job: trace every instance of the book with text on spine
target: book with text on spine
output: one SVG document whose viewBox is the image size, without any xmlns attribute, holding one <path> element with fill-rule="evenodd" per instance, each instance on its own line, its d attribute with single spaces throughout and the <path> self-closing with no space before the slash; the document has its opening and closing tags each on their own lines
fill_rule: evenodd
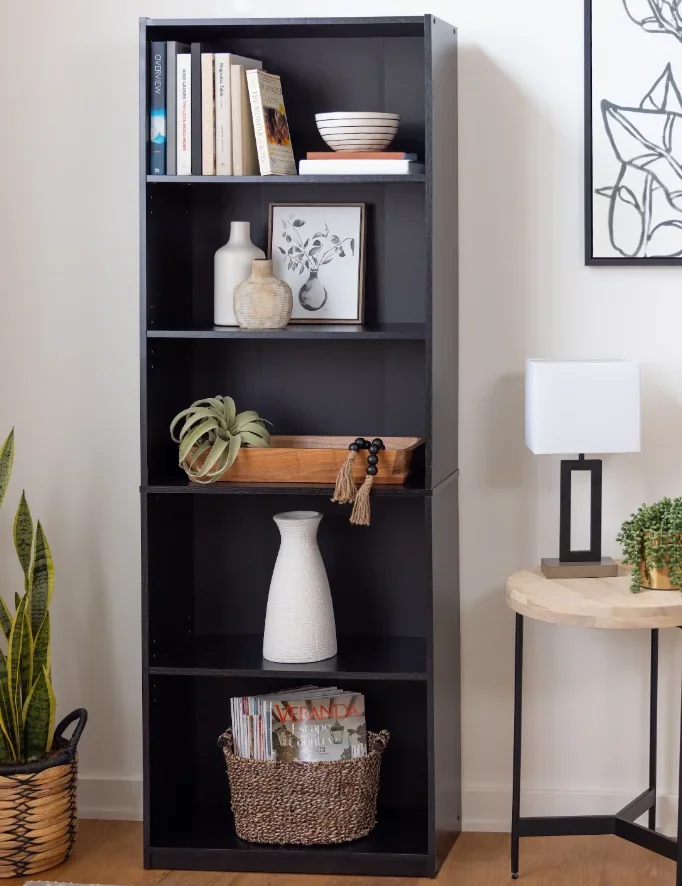
<svg viewBox="0 0 682 886">
<path fill-rule="evenodd" d="M 150 173 L 156 175 L 166 175 L 166 43 L 161 41 L 152 41 L 151 50 L 150 68 L 151 72 L 150 109 Z"/>
<path fill-rule="evenodd" d="M 202 175 L 215 175 L 215 168 L 214 87 L 214 53 L 201 53 L 201 90 L 202 102 L 201 106 L 202 126 Z"/>
<path fill-rule="evenodd" d="M 262 68 L 262 61 L 228 53 L 215 53 L 214 58 L 215 81 L 214 86 L 215 120 L 215 162 L 217 175 L 233 175 L 232 125 L 231 96 L 231 65 L 242 65 L 245 69 L 256 68 Z"/>
<path fill-rule="evenodd" d="M 425 164 L 406 160 L 340 160 L 301 160 L 299 164 L 300 175 L 408 175 L 423 174 L 425 170 Z"/>
<path fill-rule="evenodd" d="M 167 41 L 166 112 L 166 175 L 177 175 L 177 140 L 178 132 L 177 115 L 178 111 L 177 90 L 177 56 L 181 53 L 189 53 L 189 46 L 177 41 Z"/>
<path fill-rule="evenodd" d="M 246 72 L 260 172 L 261 175 L 296 175 L 296 167 L 284 104 L 280 77 L 260 70 L 251 70 Z"/>
<path fill-rule="evenodd" d="M 202 175 L 203 157 L 202 70 L 202 55 L 211 53 L 212 49 L 208 44 L 200 42 L 192 42 L 190 51 L 192 72 L 191 81 L 191 103 L 192 107 L 191 126 L 192 175 Z"/>
<path fill-rule="evenodd" d="M 182 53 L 177 55 L 177 159 L 176 163 L 177 169 L 177 175 L 192 175 L 192 135 L 191 128 L 192 108 L 191 81 L 192 77 L 190 53 Z"/>
<path fill-rule="evenodd" d="M 245 67 L 241 65 L 231 65 L 231 79 L 230 84 L 231 92 L 232 138 L 233 175 L 237 176 L 248 175 L 258 175 L 259 164 L 253 122 L 250 108 Z"/>
</svg>

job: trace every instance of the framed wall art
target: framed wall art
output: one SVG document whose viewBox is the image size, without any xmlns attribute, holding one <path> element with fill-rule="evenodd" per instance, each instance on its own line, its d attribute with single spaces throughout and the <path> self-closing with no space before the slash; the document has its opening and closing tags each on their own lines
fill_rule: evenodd
<svg viewBox="0 0 682 886">
<path fill-rule="evenodd" d="M 269 233 L 269 251 L 275 275 L 291 285 L 293 297 L 292 323 L 363 323 L 364 306 L 365 212 L 365 203 L 329 204 L 278 204 L 270 204 Z"/>
<path fill-rule="evenodd" d="M 586 264 L 591 265 L 672 265 L 682 263 L 682 5 L 678 0 L 585 0 L 585 201 Z"/>
</svg>

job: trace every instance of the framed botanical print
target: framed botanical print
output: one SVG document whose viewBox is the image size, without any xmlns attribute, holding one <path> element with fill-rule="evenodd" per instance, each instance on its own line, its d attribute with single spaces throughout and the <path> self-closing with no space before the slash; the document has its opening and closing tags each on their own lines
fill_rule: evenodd
<svg viewBox="0 0 682 886">
<path fill-rule="evenodd" d="M 671 265 L 682 263 L 682 2 L 671 0 L 585 0 L 585 200 L 586 264 Z"/>
<path fill-rule="evenodd" d="M 365 203 L 329 204 L 270 204 L 269 235 L 269 254 L 273 262 L 274 275 L 290 284 L 293 295 L 292 323 L 362 323 L 364 307 L 365 215 Z"/>
</svg>

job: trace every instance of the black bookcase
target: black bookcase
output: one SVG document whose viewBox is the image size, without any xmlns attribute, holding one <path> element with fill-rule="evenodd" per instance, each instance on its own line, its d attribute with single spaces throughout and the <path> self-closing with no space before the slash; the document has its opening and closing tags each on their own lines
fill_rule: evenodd
<svg viewBox="0 0 682 886">
<path fill-rule="evenodd" d="M 458 337 L 456 31 L 450 24 L 427 17 L 275 20 L 142 20 L 140 50 L 141 336 L 144 778 L 144 855 L 146 867 L 245 871 L 434 876 L 460 829 L 460 687 L 459 658 L 457 395 Z M 148 59 L 151 40 L 206 41 L 212 48 L 263 59 L 265 68 L 281 75 L 296 158 L 323 148 L 313 114 L 334 109 L 398 112 L 402 122 L 393 149 L 417 152 L 426 162 L 425 176 L 149 177 L 146 136 Z M 377 829 L 366 839 L 341 846 L 301 848 L 248 845 L 235 836 L 223 759 L 215 741 L 229 723 L 229 697 L 283 688 L 312 680 L 334 681 L 365 694 L 369 729 L 389 728 L 392 737 L 383 763 Z M 275 333 L 212 327 L 213 254 L 228 238 L 231 220 L 249 220 L 254 242 L 266 248 L 269 203 L 296 202 L 365 202 L 368 210 L 365 326 L 355 327 L 293 326 Z M 177 450 L 167 434 L 171 418 L 196 398 L 229 393 L 241 408 L 256 408 L 282 434 L 422 435 L 426 441 L 407 487 L 374 488 L 371 528 L 350 527 L 349 508 L 330 503 L 331 487 L 280 485 L 189 485 L 177 465 Z M 278 665 L 261 660 L 261 641 L 269 581 L 280 539 L 273 514 L 294 508 L 321 510 L 320 545 L 331 583 L 339 638 L 338 658 L 311 665 Z"/>
</svg>

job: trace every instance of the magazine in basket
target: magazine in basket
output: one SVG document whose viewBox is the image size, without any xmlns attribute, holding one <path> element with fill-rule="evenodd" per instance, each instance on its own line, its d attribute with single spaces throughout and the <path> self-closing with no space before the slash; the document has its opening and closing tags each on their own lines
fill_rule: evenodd
<svg viewBox="0 0 682 886">
<path fill-rule="evenodd" d="M 307 686 L 273 694 L 249 697 L 236 697 L 231 700 L 234 746 L 236 755 L 259 760 L 273 760 L 279 762 L 317 762 L 350 759 L 367 755 L 367 739 L 364 696 L 359 693 L 332 687 Z"/>
</svg>

